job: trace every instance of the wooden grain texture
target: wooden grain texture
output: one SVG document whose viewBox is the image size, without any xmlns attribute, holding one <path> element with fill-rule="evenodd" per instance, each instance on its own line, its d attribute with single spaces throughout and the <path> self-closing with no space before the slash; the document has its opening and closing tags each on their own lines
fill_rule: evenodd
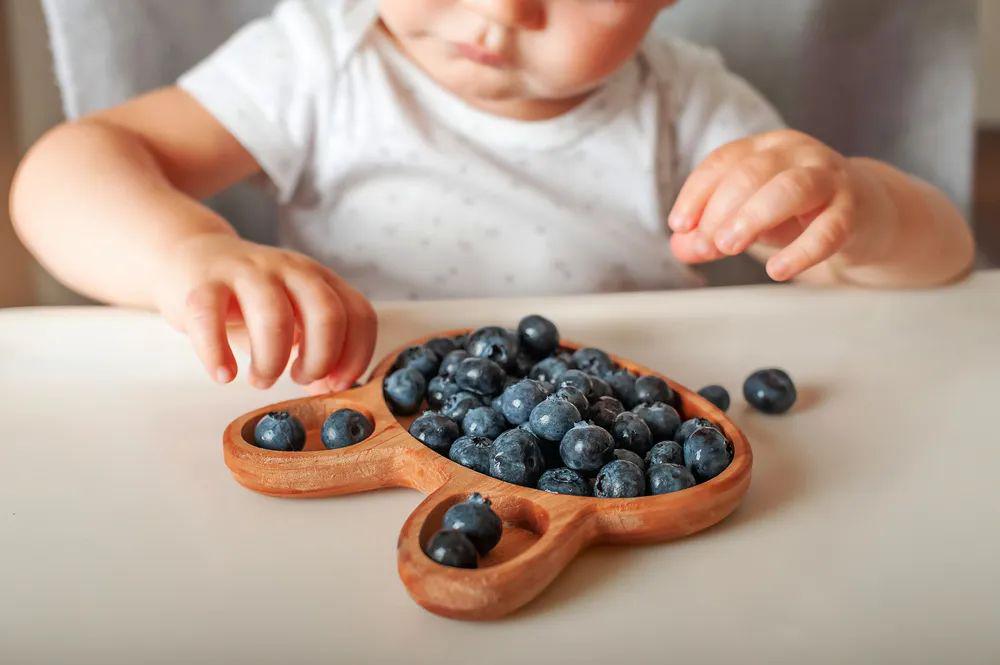
<svg viewBox="0 0 1000 665">
<path fill-rule="evenodd" d="M 439 615 L 466 620 L 496 619 L 517 610 L 541 593 L 582 549 L 598 543 L 627 544 L 661 542 L 690 535 L 722 520 L 736 508 L 749 487 L 753 454 L 745 437 L 721 411 L 696 394 L 664 377 L 680 396 L 685 417 L 704 417 L 719 424 L 735 448 L 733 461 L 721 475 L 685 491 L 660 496 L 625 499 L 585 498 L 551 494 L 502 482 L 457 465 L 412 438 L 388 408 L 382 396 L 382 381 L 400 348 L 377 365 L 368 384 L 344 393 L 288 401 L 249 413 L 231 423 L 224 435 L 224 457 L 236 480 L 252 490 L 281 497 L 323 497 L 391 487 L 410 487 L 428 495 L 403 525 L 398 542 L 398 572 L 405 586 L 417 604 Z M 500 544 L 473 570 L 450 568 L 436 564 L 424 554 L 424 546 L 439 526 L 445 511 L 474 491 L 490 498 L 505 527 Z M 264 414 L 285 409 L 300 418 L 307 429 L 307 450 L 296 453 L 266 451 L 252 445 L 253 428 Z M 319 429 L 328 413 L 345 406 L 367 414 L 376 427 L 371 438 L 355 446 L 328 452 L 318 443 Z M 622 366 L 641 374 L 658 374 L 625 359 L 614 357 Z M 416 345 L 433 337 L 452 335 L 463 331 L 447 331 L 411 343 Z M 563 346 L 572 350 L 581 346 L 564 342 Z"/>
</svg>

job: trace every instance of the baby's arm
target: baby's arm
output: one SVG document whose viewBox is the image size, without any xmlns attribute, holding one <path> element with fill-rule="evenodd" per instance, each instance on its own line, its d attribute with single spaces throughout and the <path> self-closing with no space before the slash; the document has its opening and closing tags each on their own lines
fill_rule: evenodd
<svg viewBox="0 0 1000 665">
<path fill-rule="evenodd" d="M 821 282 L 846 282 L 872 286 L 905 287 L 939 285 L 965 275 L 973 261 L 974 245 L 968 226 L 959 212 L 939 190 L 888 165 L 871 159 L 845 157 L 811 137 L 792 131 L 777 131 L 728 144 L 713 153 L 687 180 L 671 213 L 672 247 L 680 259 L 693 263 L 709 261 L 746 251 L 766 261 L 770 277 L 782 281 L 795 278 Z"/>
<path fill-rule="evenodd" d="M 343 389 L 365 370 L 373 351 L 376 324 L 374 312 L 363 296 L 323 266 L 300 254 L 242 241 L 227 222 L 198 201 L 260 171 L 256 161 L 225 128 L 184 91 L 168 87 L 102 113 L 55 128 L 34 146 L 21 164 L 12 189 L 11 201 L 13 222 L 26 245 L 61 281 L 90 296 L 111 303 L 159 309 L 174 326 L 187 333 L 211 376 L 224 383 L 235 378 L 236 366 L 227 336 L 227 324 L 246 325 L 251 347 L 250 383 L 258 387 L 268 387 L 284 372 L 294 343 L 300 341 L 299 356 L 292 368 L 292 378 L 301 383 L 319 382 L 315 389 Z"/>
</svg>

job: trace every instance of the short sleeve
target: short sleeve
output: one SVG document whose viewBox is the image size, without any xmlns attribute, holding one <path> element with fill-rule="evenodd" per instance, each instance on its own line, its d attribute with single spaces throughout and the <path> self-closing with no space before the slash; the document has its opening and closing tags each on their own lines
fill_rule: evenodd
<svg viewBox="0 0 1000 665">
<path fill-rule="evenodd" d="M 659 71 L 673 128 L 673 160 L 676 170 L 675 176 L 681 184 L 695 168 L 712 152 L 725 144 L 753 135 L 785 128 L 784 122 L 773 106 L 746 81 L 727 69 L 721 56 L 715 51 L 677 40 L 660 41 L 648 49 Z"/>
<path fill-rule="evenodd" d="M 189 93 L 231 133 L 251 154 L 274 185 L 280 202 L 285 203 L 292 198 L 306 167 L 316 128 L 317 92 L 328 84 L 335 59 L 328 19 L 319 3 L 302 0 L 290 0 L 279 5 L 271 15 L 248 24 L 205 60 L 183 75 L 178 82 L 179 87 Z"/>
</svg>

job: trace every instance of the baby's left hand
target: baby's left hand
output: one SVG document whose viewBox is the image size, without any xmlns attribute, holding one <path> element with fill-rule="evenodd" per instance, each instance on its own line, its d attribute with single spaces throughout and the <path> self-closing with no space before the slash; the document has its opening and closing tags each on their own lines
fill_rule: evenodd
<svg viewBox="0 0 1000 665">
<path fill-rule="evenodd" d="M 872 191 L 872 178 L 842 155 L 813 138 L 799 132 L 782 130 L 733 142 L 715 151 L 695 170 L 682 188 L 669 218 L 669 224 L 673 231 L 671 245 L 676 256 L 686 263 L 700 263 L 742 253 L 756 243 L 781 248 L 766 261 L 766 269 L 771 278 L 778 281 L 789 280 L 854 244 L 860 234 L 863 215 L 860 210 Z"/>
</svg>

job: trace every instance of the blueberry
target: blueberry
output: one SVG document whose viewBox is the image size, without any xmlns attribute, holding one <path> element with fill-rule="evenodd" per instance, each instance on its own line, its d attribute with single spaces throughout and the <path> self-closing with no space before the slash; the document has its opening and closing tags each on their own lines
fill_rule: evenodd
<svg viewBox="0 0 1000 665">
<path fill-rule="evenodd" d="M 483 474 L 489 474 L 489 468 L 492 451 L 492 440 L 488 438 L 479 436 L 464 436 L 455 440 L 449 452 L 449 458 L 456 463 Z"/>
<path fill-rule="evenodd" d="M 669 464 L 684 465 L 684 456 L 683 447 L 675 441 L 661 441 L 652 446 L 645 458 L 646 466 L 651 467 L 662 464 Z"/>
<path fill-rule="evenodd" d="M 773 368 L 760 370 L 750 375 L 746 380 L 743 387 L 743 393 L 746 400 L 751 406 L 764 413 L 775 415 L 787 412 L 793 405 L 797 398 L 797 393 L 794 383 L 787 373 L 780 369 Z"/>
<path fill-rule="evenodd" d="M 683 445 L 685 465 L 690 469 L 696 480 L 703 482 L 720 474 L 730 463 L 732 459 L 732 450 L 730 444 L 719 430 L 711 427 L 704 427 L 697 430 L 688 437 Z"/>
<path fill-rule="evenodd" d="M 639 455 L 645 455 L 649 449 L 652 442 L 652 436 L 649 427 L 643 419 L 635 413 L 626 411 L 619 414 L 615 419 L 610 430 L 615 442 L 616 448 L 629 450 Z"/>
<path fill-rule="evenodd" d="M 502 533 L 502 523 L 498 515 L 492 509 L 489 501 L 476 492 L 465 502 L 457 504 L 449 509 L 445 514 L 443 522 L 443 528 L 463 533 L 475 547 L 480 556 L 484 556 L 495 547 L 500 540 Z"/>
<path fill-rule="evenodd" d="M 695 431 L 704 427 L 709 427 L 719 429 L 717 425 L 706 419 L 702 418 L 692 418 L 683 422 L 677 429 L 673 437 L 666 437 L 674 440 L 683 445 L 687 438 Z"/>
<path fill-rule="evenodd" d="M 524 379 L 506 388 L 502 396 L 502 411 L 507 420 L 514 425 L 521 425 L 527 423 L 534 408 L 546 399 L 546 392 L 539 382 L 529 379 Z"/>
<path fill-rule="evenodd" d="M 396 415 L 411 415 L 418 410 L 424 398 L 427 386 L 427 382 L 423 374 L 414 368 L 404 368 L 394 372 L 385 380 L 383 388 L 385 397 L 390 410 Z"/>
<path fill-rule="evenodd" d="M 461 568 L 478 568 L 477 550 L 472 542 L 461 532 L 443 529 L 433 535 L 427 545 L 426 553 L 429 558 L 442 565 Z"/>
<path fill-rule="evenodd" d="M 535 364 L 534 359 L 522 350 L 516 357 L 514 362 L 513 373 L 516 377 L 523 378 L 528 376 Z"/>
<path fill-rule="evenodd" d="M 256 446 L 265 449 L 275 451 L 298 452 L 304 448 L 306 436 L 304 427 L 299 419 L 285 411 L 270 412 L 258 422 L 254 430 L 254 442 Z"/>
<path fill-rule="evenodd" d="M 555 396 L 559 397 L 568 401 L 573 404 L 577 408 L 581 415 L 588 413 L 590 406 L 589 401 L 584 393 L 577 388 L 571 385 L 561 386 L 555 393 Z"/>
<path fill-rule="evenodd" d="M 468 333 L 463 333 L 452 338 L 452 339 L 457 349 L 465 349 L 468 343 L 469 335 Z"/>
<path fill-rule="evenodd" d="M 698 391 L 698 394 L 703 397 L 722 411 L 724 412 L 728 410 L 731 403 L 729 392 L 724 387 L 717 385 L 709 385 Z"/>
<path fill-rule="evenodd" d="M 472 393 L 461 391 L 452 395 L 446 399 L 440 410 L 441 414 L 458 423 L 463 422 L 466 415 L 470 410 L 483 406 L 483 402 L 480 397 Z"/>
<path fill-rule="evenodd" d="M 450 353 L 454 351 L 458 348 L 453 340 L 448 338 L 434 338 L 425 343 L 426 347 L 438 355 L 442 359 Z"/>
<path fill-rule="evenodd" d="M 621 460 L 631 462 L 644 471 L 646 466 L 644 460 L 637 454 L 628 449 L 617 448 L 614 452 L 614 458 Z"/>
<path fill-rule="evenodd" d="M 489 406 L 499 413 L 503 414 L 502 413 L 503 408 L 502 405 L 502 399 L 503 395 L 501 394 L 493 398 L 490 402 Z"/>
<path fill-rule="evenodd" d="M 599 471 L 594 488 L 594 496 L 602 498 L 629 498 L 641 496 L 645 493 L 645 480 L 642 468 L 629 461 L 617 459 L 608 463 Z"/>
<path fill-rule="evenodd" d="M 633 412 L 640 416 L 646 423 L 650 430 L 653 441 L 670 440 L 674 438 L 677 429 L 681 423 L 680 416 L 674 407 L 663 403 L 644 404 L 634 407 Z"/>
<path fill-rule="evenodd" d="M 442 376 L 436 376 L 428 383 L 427 390 L 427 400 L 428 404 L 431 409 L 440 409 L 449 398 L 461 390 L 454 382 Z"/>
<path fill-rule="evenodd" d="M 682 465 L 670 463 L 662 463 L 650 467 L 647 473 L 650 494 L 655 495 L 665 494 L 683 490 L 694 486 L 696 481 L 690 470 Z"/>
<path fill-rule="evenodd" d="M 639 404 L 635 389 L 636 376 L 626 370 L 621 370 L 609 374 L 605 379 L 611 388 L 615 397 L 619 399 L 627 409 L 631 409 Z"/>
<path fill-rule="evenodd" d="M 581 475 L 569 468 L 562 467 L 547 470 L 541 476 L 538 483 L 538 489 L 551 493 L 578 496 L 591 496 L 590 484 Z"/>
<path fill-rule="evenodd" d="M 562 375 L 571 368 L 563 359 L 553 356 L 544 359 L 535 364 L 529 373 L 529 377 L 538 381 L 555 384 Z"/>
<path fill-rule="evenodd" d="M 594 348 L 583 348 L 574 352 L 572 356 L 574 362 L 579 369 L 587 373 L 597 377 L 603 377 L 613 372 L 616 368 L 616 366 L 607 353 L 602 350 Z"/>
<path fill-rule="evenodd" d="M 600 377 L 592 376 L 591 379 L 591 391 L 587 398 L 592 401 L 605 397 L 614 397 L 614 392 L 610 385 Z"/>
<path fill-rule="evenodd" d="M 472 409 L 467 412 L 462 421 L 462 429 L 465 435 L 486 437 L 490 439 L 495 439 L 510 427 L 502 415 L 491 408 L 483 406 Z"/>
<path fill-rule="evenodd" d="M 611 432 L 616 418 L 623 413 L 624 409 L 623 405 L 616 398 L 605 396 L 597 399 L 592 403 L 588 411 L 588 418 L 595 424 Z"/>
<path fill-rule="evenodd" d="M 428 380 L 437 375 L 441 362 L 441 357 L 431 349 L 425 346 L 415 346 L 404 350 L 397 358 L 396 365 L 397 369 L 408 368 L 412 368 L 417 370 Z"/>
<path fill-rule="evenodd" d="M 575 369 L 570 369 L 563 373 L 559 378 L 556 383 L 557 388 L 567 385 L 571 385 L 581 391 L 590 400 L 593 386 L 590 376 L 581 370 Z"/>
<path fill-rule="evenodd" d="M 506 371 L 514 371 L 516 359 L 519 352 L 520 345 L 518 336 L 509 330 L 499 327 L 491 326 L 482 328 L 474 332 L 469 338 L 466 349 L 471 356 L 490 360 L 496 363 Z"/>
<path fill-rule="evenodd" d="M 674 393 L 667 383 L 661 377 L 650 375 L 638 377 L 635 383 L 636 398 L 642 403 L 653 404 L 659 402 L 670 404 L 674 397 Z"/>
<path fill-rule="evenodd" d="M 440 376 L 450 379 L 454 377 L 462 360 L 469 357 L 468 352 L 463 349 L 457 349 L 444 356 L 439 369 Z"/>
<path fill-rule="evenodd" d="M 492 477 L 518 485 L 533 487 L 544 469 L 544 460 L 537 440 L 532 433 L 522 428 L 516 428 L 503 433 L 493 442 L 489 473 Z"/>
<path fill-rule="evenodd" d="M 599 470 L 613 458 L 614 442 L 610 434 L 605 430 L 595 425 L 591 425 L 580 422 L 568 431 L 560 443 L 560 454 L 566 466 L 576 471 L 595 472 Z"/>
<path fill-rule="evenodd" d="M 576 407 L 568 401 L 557 396 L 553 396 L 546 399 L 533 410 L 529 419 L 529 425 L 533 433 L 542 439 L 552 442 L 559 443 L 570 429 L 581 420 L 582 415 Z"/>
<path fill-rule="evenodd" d="M 518 332 L 521 344 L 535 357 L 542 357 L 551 354 L 558 348 L 560 337 L 557 327 L 549 320 L 539 315 L 530 315 L 521 320 L 518 327 Z"/>
<path fill-rule="evenodd" d="M 426 412 L 412 422 L 409 431 L 411 435 L 433 450 L 443 455 L 447 455 L 453 443 L 460 435 L 459 427 L 453 420 L 435 412 Z"/>
<path fill-rule="evenodd" d="M 370 437 L 374 430 L 372 422 L 365 415 L 350 409 L 341 409 L 332 413 L 323 424 L 321 432 L 321 439 L 326 449 L 337 449 L 347 447 L 358 443 Z"/>
<path fill-rule="evenodd" d="M 455 375 L 457 384 L 463 389 L 480 395 L 495 396 L 503 390 L 506 378 L 504 370 L 496 363 L 488 359 L 476 357 L 471 357 L 461 361 Z"/>
</svg>

